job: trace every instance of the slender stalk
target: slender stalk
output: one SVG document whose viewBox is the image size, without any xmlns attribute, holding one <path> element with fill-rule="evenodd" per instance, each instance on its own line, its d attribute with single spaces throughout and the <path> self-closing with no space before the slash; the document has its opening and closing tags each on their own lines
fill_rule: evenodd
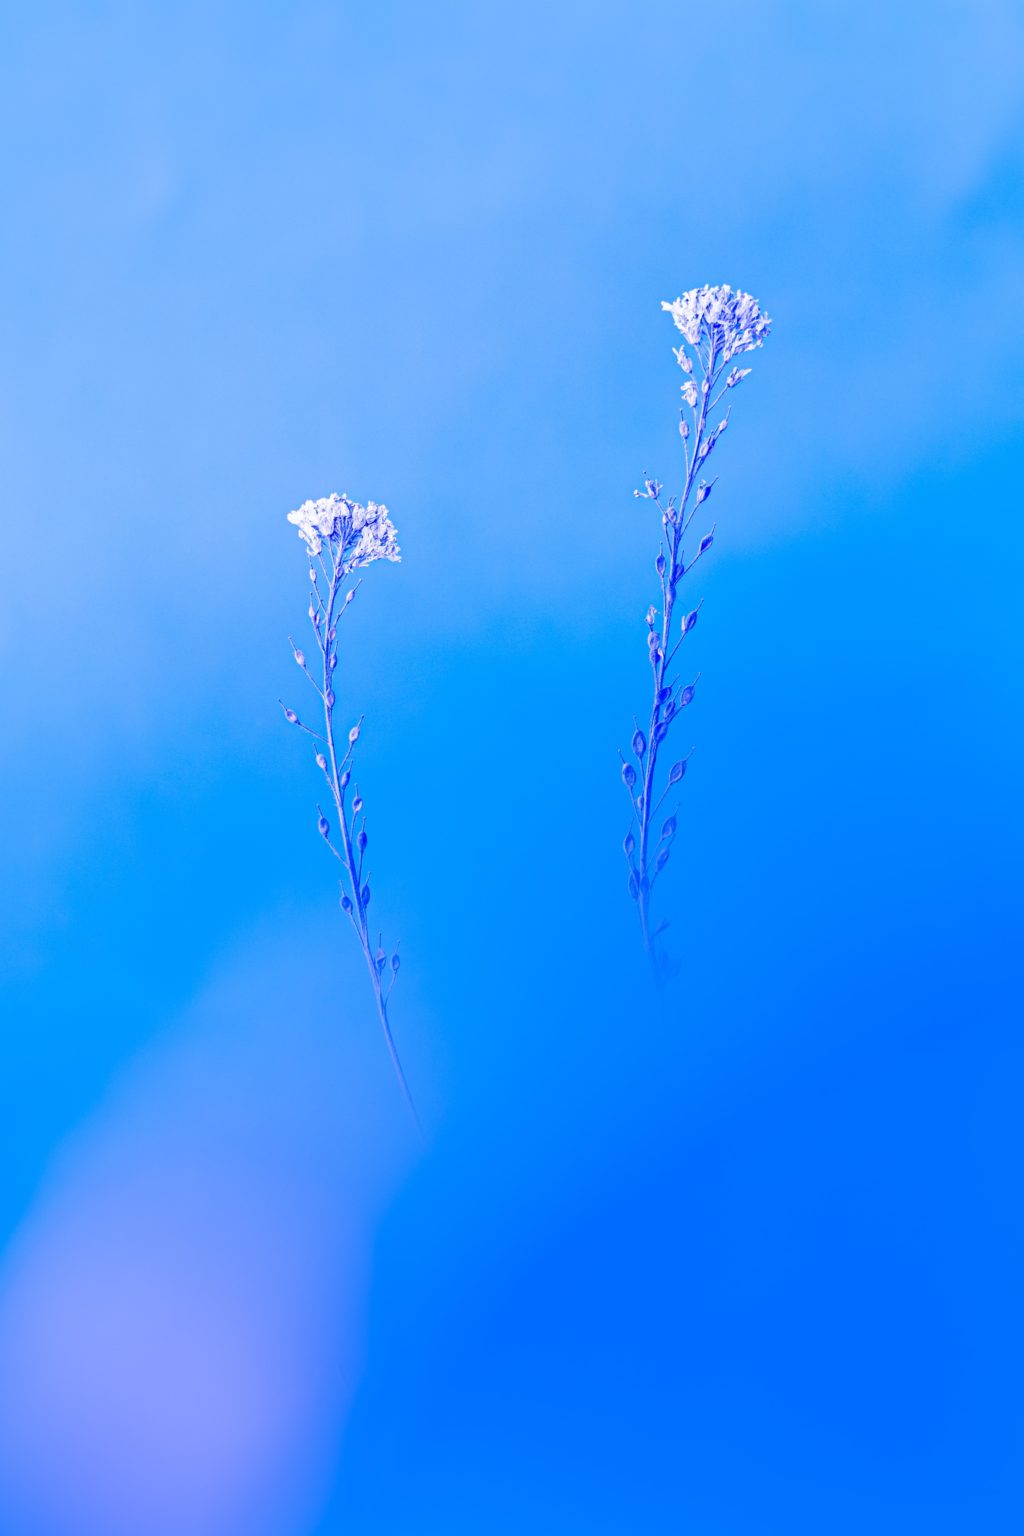
<svg viewBox="0 0 1024 1536">
<path fill-rule="evenodd" d="M 632 816 L 624 847 L 629 873 L 629 891 L 636 904 L 643 947 L 649 957 L 659 985 L 671 974 L 657 937 L 666 924 L 652 925 L 652 892 L 659 875 L 668 863 L 678 827 L 674 810 L 667 818 L 656 841 L 653 820 L 671 787 L 682 780 L 688 758 L 675 762 L 659 795 L 658 760 L 671 725 L 693 698 L 697 679 L 681 688 L 673 668 L 681 643 L 696 621 L 700 603 L 683 620 L 674 644 L 672 638 L 679 584 L 712 544 L 714 528 L 701 539 L 695 556 L 684 563 L 683 544 L 696 511 L 709 497 L 715 481 L 698 480 L 718 439 L 729 425 L 730 411 L 712 428 L 708 419 L 726 393 L 742 381 L 751 369 L 733 367 L 716 394 L 725 367 L 738 355 L 762 346 L 772 323 L 749 294 L 726 286 L 703 286 L 661 307 L 670 313 L 686 344 L 675 349 L 676 359 L 686 378 L 681 390 L 692 421 L 681 412 L 680 432 L 683 440 L 684 482 L 678 499 L 661 500 L 662 486 L 651 478 L 634 494 L 654 502 L 661 514 L 662 534 L 656 564 L 661 590 L 660 610 L 651 605 L 647 617 L 652 696 L 646 734 L 635 720 L 631 759 L 623 758 L 622 777 L 630 796 Z"/>
<path fill-rule="evenodd" d="M 347 574 L 340 559 L 332 553 L 328 599 L 326 604 L 325 635 L 322 644 L 323 681 L 322 696 L 325 735 L 330 765 L 330 784 L 340 827 L 343 852 L 342 859 L 348 878 L 351 895 L 350 917 L 369 971 L 379 1017 L 388 1051 L 406 1104 L 421 1135 L 423 1130 L 391 1031 L 387 1008 L 387 999 L 382 988 L 382 971 L 373 948 L 368 925 L 366 889 L 361 879 L 361 857 L 358 864 L 354 853 L 347 801 L 347 779 L 343 785 L 334 726 L 334 699 L 331 658 L 337 655 L 331 637 L 335 632 L 335 609 L 342 580 Z"/>
<path fill-rule="evenodd" d="M 401 559 L 395 531 L 385 506 L 369 502 L 365 507 L 344 496 L 334 495 L 305 503 L 287 519 L 297 526 L 309 554 L 310 603 L 309 615 L 321 660 L 321 682 L 310 673 L 304 653 L 293 645 L 294 657 L 320 698 L 323 711 L 323 737 L 311 730 L 282 702 L 286 719 L 313 737 L 320 745 L 316 759 L 332 797 L 340 833 L 340 849 L 331 840 L 330 823 L 319 808 L 319 830 L 326 844 L 343 868 L 341 907 L 348 916 L 367 966 L 386 1046 L 407 1107 L 421 1135 L 423 1131 L 394 1040 L 387 1005 L 399 968 L 397 949 L 390 958 L 390 977 L 385 988 L 388 957 L 380 942 L 374 947 L 367 913 L 371 895 L 369 873 L 364 876 L 364 859 L 367 842 L 365 815 L 356 826 L 363 806 L 356 790 L 350 806 L 347 794 L 351 778 L 351 763 L 362 720 L 349 730 L 346 750 L 339 751 L 335 728 L 334 674 L 337 663 L 337 624 L 360 586 L 357 579 L 338 607 L 341 588 L 356 570 L 380 559 L 395 561 Z M 326 597 L 321 590 L 317 566 L 326 587 Z"/>
</svg>

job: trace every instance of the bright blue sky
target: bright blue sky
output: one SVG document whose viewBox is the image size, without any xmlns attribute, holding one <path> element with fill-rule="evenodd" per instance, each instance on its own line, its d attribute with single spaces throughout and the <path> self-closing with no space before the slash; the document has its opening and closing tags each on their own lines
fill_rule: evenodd
<svg viewBox="0 0 1024 1536">
<path fill-rule="evenodd" d="M 1021 1525 L 1020 886 L 1022 467 L 1020 276 L 1024 254 L 1024 18 L 1013 1 L 613 3 L 44 4 L 3 20 L 4 306 L 0 415 L 3 475 L 0 994 L 4 1041 L 0 1299 L 0 1527 L 11 1536 L 290 1536 L 565 1533 L 1003 1536 Z M 777 322 L 722 441 L 715 552 L 694 577 L 706 607 L 692 644 L 702 675 L 674 901 L 688 965 L 664 1018 L 651 1006 L 622 877 L 623 799 L 615 754 L 642 699 L 655 532 L 631 492 L 643 472 L 678 473 L 673 333 L 657 304 L 704 280 L 750 288 Z M 315 771 L 275 701 L 302 698 L 284 637 L 304 622 L 304 562 L 284 513 L 330 488 L 389 502 L 407 558 L 370 572 L 353 614 L 344 682 L 368 720 L 361 751 L 381 918 L 405 957 L 394 1023 L 433 1141 L 425 1157 L 409 1144 L 365 986 L 332 906 L 333 878 L 315 834 Z"/>
</svg>

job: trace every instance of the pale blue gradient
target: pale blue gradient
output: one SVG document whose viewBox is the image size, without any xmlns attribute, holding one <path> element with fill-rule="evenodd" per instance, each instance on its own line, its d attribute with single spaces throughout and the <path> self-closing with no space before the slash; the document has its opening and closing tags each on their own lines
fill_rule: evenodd
<svg viewBox="0 0 1024 1536">
<path fill-rule="evenodd" d="M 278 1520 L 267 1536 L 681 1532 L 694 1536 L 1013 1536 L 1021 1527 L 1021 856 L 1022 345 L 1024 18 L 1013 1 L 612 3 L 43 4 L 3 19 L 4 312 L 0 396 L 4 531 L 0 578 L 3 1232 L 0 1526 L 6 1536 L 109 1536 L 119 1518 L 159 1534 L 169 1479 L 203 1536 L 260 1536 L 251 1500 Z M 716 548 L 699 570 L 692 741 L 674 885 L 688 962 L 667 1018 L 653 1010 L 622 877 L 618 748 L 642 686 L 652 532 L 631 493 L 642 473 L 673 474 L 678 375 L 659 301 L 705 280 L 749 288 L 776 321 L 720 452 Z M 384 925 L 403 944 L 393 1028 L 433 1146 L 417 1161 L 315 825 L 316 772 L 276 705 L 298 679 L 285 637 L 302 623 L 306 570 L 286 510 L 332 489 L 388 501 L 406 558 L 362 589 L 343 667 L 366 723 L 360 745 Z M 114 1322 L 134 1295 L 144 1338 L 182 1275 L 192 1344 L 238 1291 L 217 1402 L 255 1371 L 254 1432 L 198 1457 L 192 1404 L 206 1393 L 198 1345 L 176 1373 L 126 1354 Z M 163 1456 L 119 1479 L 120 1411 L 160 1433 Z M 158 1223 L 185 1105 L 202 1111 L 168 1234 Z M 81 1371 L 49 1370 L 53 1405 L 28 1392 L 56 1323 Z M 62 1504 L 84 1445 L 95 1497 Z M 221 1265 L 215 1231 L 239 1235 L 237 1263 Z"/>
</svg>

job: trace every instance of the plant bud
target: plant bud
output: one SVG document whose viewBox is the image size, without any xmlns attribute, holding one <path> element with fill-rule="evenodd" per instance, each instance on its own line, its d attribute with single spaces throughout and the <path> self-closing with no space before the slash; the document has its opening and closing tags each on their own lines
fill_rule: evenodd
<svg viewBox="0 0 1024 1536">
<path fill-rule="evenodd" d="M 675 835 L 677 828 L 677 820 L 675 816 L 670 816 L 663 824 L 661 835 L 664 838 L 670 838 Z"/>
<path fill-rule="evenodd" d="M 686 759 L 675 762 L 671 768 L 669 776 L 669 783 L 673 784 L 677 783 L 683 778 L 686 771 Z"/>
<path fill-rule="evenodd" d="M 301 650 L 296 648 L 293 653 L 296 663 L 301 667 L 305 668 L 305 658 L 304 654 Z"/>
<path fill-rule="evenodd" d="M 632 740 L 632 749 L 635 755 L 638 759 L 642 759 L 646 751 L 647 743 L 644 734 L 641 730 L 637 729 Z"/>
<path fill-rule="evenodd" d="M 326 771 L 327 763 L 325 755 L 321 752 L 317 752 L 315 759 L 318 767 L 323 771 Z"/>
<path fill-rule="evenodd" d="M 340 785 L 342 790 L 346 789 L 350 781 L 351 775 L 350 770 L 346 769 L 342 774 L 340 780 Z"/>
<path fill-rule="evenodd" d="M 343 894 L 340 899 L 340 908 L 346 913 L 351 912 L 352 906 L 352 902 L 347 894 Z"/>
<path fill-rule="evenodd" d="M 329 708 L 333 708 L 336 701 L 335 695 L 332 689 L 328 689 L 325 702 Z"/>
<path fill-rule="evenodd" d="M 659 552 L 655 562 L 656 566 L 656 570 L 659 576 L 663 576 L 666 569 L 666 562 L 663 552 Z"/>
<path fill-rule="evenodd" d="M 659 871 L 664 868 L 668 861 L 670 856 L 670 851 L 667 847 L 662 849 L 657 853 L 656 864 L 656 870 Z"/>
<path fill-rule="evenodd" d="M 400 968 L 400 958 L 397 952 L 392 956 L 391 965 L 392 971 L 396 976 Z"/>
<path fill-rule="evenodd" d="M 622 779 L 628 789 L 632 789 L 635 785 L 637 781 L 637 776 L 634 768 L 630 764 L 626 763 L 622 766 Z"/>
<path fill-rule="evenodd" d="M 352 809 L 353 815 L 358 815 L 362 809 L 363 805 L 363 799 L 357 792 L 352 804 Z"/>
<path fill-rule="evenodd" d="M 364 908 L 369 905 L 371 894 L 369 885 L 367 883 L 363 888 L 361 894 L 361 901 Z"/>
<path fill-rule="evenodd" d="M 708 532 L 701 540 L 699 547 L 698 553 L 702 554 L 712 546 L 713 542 L 713 534 Z"/>
<path fill-rule="evenodd" d="M 361 852 L 365 851 L 368 841 L 368 837 L 365 830 L 361 830 L 357 838 L 357 845 L 360 851 Z"/>
<path fill-rule="evenodd" d="M 327 820 L 321 812 L 318 821 L 318 829 L 320 833 L 325 839 L 328 837 L 330 828 Z"/>
<path fill-rule="evenodd" d="M 359 736 L 359 726 L 357 725 L 351 728 L 348 734 L 348 739 L 350 744 L 354 744 L 357 740 Z"/>
<path fill-rule="evenodd" d="M 627 857 L 631 856 L 635 849 L 635 837 L 630 831 L 626 836 L 623 843 L 624 851 Z"/>
<path fill-rule="evenodd" d="M 691 685 L 687 685 L 681 692 L 679 699 L 679 706 L 684 707 L 690 704 L 694 696 L 695 688 Z"/>
<path fill-rule="evenodd" d="M 298 715 L 291 709 L 282 703 L 281 705 L 286 721 L 292 724 L 299 724 Z"/>
<path fill-rule="evenodd" d="M 688 634 L 695 627 L 698 617 L 698 610 L 695 609 L 686 615 L 682 624 L 682 634 Z"/>
</svg>

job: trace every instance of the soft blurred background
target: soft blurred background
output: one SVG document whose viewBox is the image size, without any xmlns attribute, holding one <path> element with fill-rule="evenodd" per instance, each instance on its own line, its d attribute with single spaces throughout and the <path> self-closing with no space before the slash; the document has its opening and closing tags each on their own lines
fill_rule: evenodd
<svg viewBox="0 0 1024 1536">
<path fill-rule="evenodd" d="M 1021 1285 L 1021 594 L 1024 14 L 1016 0 L 743 0 L 739 3 L 269 0 L 41 0 L 2 18 L 3 185 L 0 920 L 0 1528 L 5 1536 L 521 1536 L 521 1532 L 718 1536 L 1004 1536 L 1024 1522 Z M 689 653 L 703 680 L 680 745 L 695 745 L 668 899 L 684 973 L 660 1012 L 641 964 L 620 849 L 626 813 L 616 754 L 647 694 L 643 614 L 654 593 L 655 526 L 632 492 L 644 470 L 679 480 L 674 333 L 658 302 L 706 280 L 748 287 L 776 319 L 720 449 L 716 549 L 693 577 L 705 607 Z M 407 558 L 372 570 L 346 623 L 345 696 L 368 717 L 360 750 L 381 925 L 403 944 L 394 1026 L 430 1136 L 424 1151 L 410 1133 L 315 825 L 316 768 L 276 701 L 304 702 L 285 636 L 304 627 L 306 568 L 286 511 L 332 489 L 389 502 Z"/>
</svg>

